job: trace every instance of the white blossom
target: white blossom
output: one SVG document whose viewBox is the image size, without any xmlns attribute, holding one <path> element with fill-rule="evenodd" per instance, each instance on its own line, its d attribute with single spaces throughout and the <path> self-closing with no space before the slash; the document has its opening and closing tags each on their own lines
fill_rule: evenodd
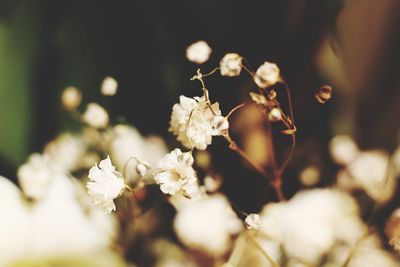
<svg viewBox="0 0 400 267">
<path fill-rule="evenodd" d="M 106 96 L 112 96 L 116 94 L 118 87 L 118 83 L 113 77 L 107 76 L 103 81 L 101 87 L 101 93 Z"/>
<path fill-rule="evenodd" d="M 253 214 L 249 214 L 245 219 L 245 224 L 247 229 L 252 230 L 258 230 L 260 225 L 260 216 L 261 215 L 252 213 Z"/>
<path fill-rule="evenodd" d="M 275 63 L 270 63 L 272 62 L 265 61 L 257 70 L 254 76 L 254 80 L 257 85 L 261 88 L 266 88 L 277 83 L 280 79 L 280 71 L 278 67 Z"/>
<path fill-rule="evenodd" d="M 271 121 L 278 121 L 282 120 L 282 113 L 279 108 L 274 107 L 274 108 L 271 109 L 268 114 L 268 119 Z"/>
<path fill-rule="evenodd" d="M 27 162 L 19 167 L 18 172 L 18 180 L 22 190 L 27 197 L 37 200 L 41 199 L 47 194 L 48 188 L 51 183 L 56 172 L 54 167 L 47 156 L 36 153 L 29 157 Z"/>
<path fill-rule="evenodd" d="M 239 55 L 235 53 L 228 53 L 221 59 L 220 64 L 220 71 L 222 76 L 225 76 L 232 77 L 240 75 L 240 73 L 242 69 L 242 57 Z"/>
<path fill-rule="evenodd" d="M 265 206 L 261 214 L 261 220 L 260 231 L 270 238 L 281 243 L 288 257 L 292 258 L 311 265 L 317 265 L 321 258 L 337 243 L 348 246 L 352 246 L 365 232 L 365 226 L 359 217 L 358 208 L 354 200 L 348 195 L 340 191 L 327 189 L 316 189 L 298 192 L 290 201 L 273 204 L 269 204 Z"/>
<path fill-rule="evenodd" d="M 242 223 L 237 217 L 232 210 L 227 199 L 222 195 L 218 194 L 215 195 L 188 202 L 179 209 L 174 221 L 174 228 L 180 240 L 187 246 L 191 248 L 197 249 L 214 256 L 222 256 L 229 248 L 231 244 L 231 236 L 240 232 L 243 227 Z"/>
<path fill-rule="evenodd" d="M 109 157 L 105 158 L 107 159 L 102 160 L 98 167 L 97 164 L 89 170 L 89 180 L 90 180 L 87 184 L 88 192 L 93 198 L 95 204 L 103 207 L 106 211 L 110 212 L 116 209 L 115 205 L 113 201 L 116 198 L 122 193 L 125 187 L 125 184 L 121 174 L 115 170 L 115 167 L 113 166 Z"/>
<path fill-rule="evenodd" d="M 156 183 L 160 185 L 160 188 L 163 193 L 173 195 L 180 191 L 186 196 L 190 198 L 194 197 L 199 192 L 199 188 L 198 181 L 196 174 L 192 166 L 194 161 L 191 152 L 187 152 L 183 153 L 180 149 L 175 149 L 160 160 L 155 171 L 154 179 Z"/>
<path fill-rule="evenodd" d="M 188 60 L 193 62 L 199 64 L 205 63 L 209 58 L 210 55 L 212 51 L 209 45 L 204 41 L 198 41 L 194 43 L 187 47 L 186 52 L 186 56 Z"/>
<path fill-rule="evenodd" d="M 330 142 L 329 147 L 331 156 L 336 163 L 346 165 L 348 164 L 356 158 L 359 153 L 359 150 L 357 145 L 351 137 L 347 135 L 336 135 Z"/>
<path fill-rule="evenodd" d="M 109 117 L 107 112 L 103 107 L 96 103 L 89 103 L 85 112 L 82 117 L 83 121 L 87 123 L 89 125 L 96 128 L 106 128 L 109 122 Z"/>
<path fill-rule="evenodd" d="M 75 87 L 71 86 L 67 87 L 67 89 L 66 87 L 62 93 L 61 98 L 62 105 L 63 105 L 65 109 L 70 111 L 74 110 L 80 105 L 82 98 L 81 92 Z"/>
<path fill-rule="evenodd" d="M 185 147 L 190 149 L 196 147 L 197 149 L 204 150 L 212 141 L 212 136 L 220 135 L 221 132 L 213 128 L 212 122 L 215 116 L 220 116 L 221 114 L 218 102 L 211 105 L 213 112 L 211 111 L 209 106 L 205 100 L 204 96 L 202 97 L 189 98 L 184 96 L 180 96 L 180 103 L 173 106 L 169 129 Z M 226 122 L 222 125 L 226 128 Z"/>
</svg>

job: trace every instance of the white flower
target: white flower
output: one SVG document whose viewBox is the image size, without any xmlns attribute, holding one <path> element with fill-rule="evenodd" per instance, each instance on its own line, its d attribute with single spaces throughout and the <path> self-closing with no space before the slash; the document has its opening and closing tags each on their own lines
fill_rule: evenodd
<svg viewBox="0 0 400 267">
<path fill-rule="evenodd" d="M 122 193 L 125 187 L 125 184 L 121 174 L 115 170 L 115 167 L 113 166 L 109 157 L 108 157 L 100 162 L 99 166 L 96 165 L 89 170 L 89 178 L 90 180 L 87 184 L 88 192 L 94 199 L 94 204 L 98 205 L 102 207 L 109 212 L 116 209 L 115 205 L 113 201 L 116 198 Z"/>
<path fill-rule="evenodd" d="M 138 176 L 142 177 L 146 176 L 151 167 L 150 165 L 151 164 L 146 161 L 139 161 L 138 163 L 137 161 L 136 168 L 135 166 L 136 172 L 140 175 Z"/>
<path fill-rule="evenodd" d="M 74 170 L 80 166 L 82 158 L 86 152 L 86 148 L 85 144 L 81 138 L 77 136 L 73 135 L 69 133 L 63 133 L 55 139 L 48 143 L 44 148 L 44 152 L 48 157 L 54 165 L 63 170 L 69 171 Z"/>
<path fill-rule="evenodd" d="M 331 140 L 329 145 L 330 153 L 333 159 L 336 163 L 346 165 L 348 164 L 356 158 L 359 153 L 359 150 L 357 145 L 351 137 L 347 135 L 337 135 Z"/>
<path fill-rule="evenodd" d="M 211 125 L 214 132 L 213 135 L 223 135 L 228 131 L 229 127 L 229 122 L 227 118 L 223 116 L 217 115 L 219 116 L 214 116 L 214 117 L 211 121 Z"/>
<path fill-rule="evenodd" d="M 274 107 L 274 108 L 271 109 L 268 114 L 268 119 L 271 121 L 278 121 L 282 120 L 282 114 L 279 108 Z"/>
<path fill-rule="evenodd" d="M 47 193 L 48 188 L 53 179 L 56 172 L 48 157 L 37 153 L 35 153 L 29 157 L 27 162 L 19 167 L 18 172 L 18 180 L 22 190 L 27 197 L 37 200 L 42 199 Z"/>
<path fill-rule="evenodd" d="M 180 103 L 173 106 L 169 129 L 185 147 L 190 149 L 195 147 L 200 150 L 206 149 L 207 145 L 211 144 L 212 136 L 220 135 L 221 133 L 213 128 L 212 122 L 215 116 L 221 115 L 218 103 L 214 103 L 211 107 L 214 112 L 214 114 L 210 109 L 204 97 L 189 98 L 184 96 L 180 96 Z"/>
<path fill-rule="evenodd" d="M 253 214 L 249 214 L 245 219 L 245 224 L 247 229 L 252 230 L 258 230 L 260 225 L 260 216 L 261 215 L 252 213 Z"/>
<path fill-rule="evenodd" d="M 84 122 L 85 122 L 89 125 L 96 128 L 106 128 L 109 122 L 109 118 L 108 114 L 105 109 L 96 103 L 89 103 L 85 112 L 82 117 Z"/>
<path fill-rule="evenodd" d="M 116 94 L 118 86 L 118 82 L 112 77 L 106 77 L 103 81 L 101 87 L 101 93 L 106 96 L 112 96 Z"/>
<path fill-rule="evenodd" d="M 316 189 L 298 192 L 290 201 L 266 205 L 261 214 L 261 220 L 260 231 L 270 238 L 281 243 L 288 257 L 295 259 L 310 265 L 317 265 L 321 258 L 336 244 L 351 246 L 363 235 L 366 228 L 359 217 L 357 204 L 350 196 L 340 191 L 327 189 Z"/>
<path fill-rule="evenodd" d="M 375 150 L 371 151 L 361 152 L 356 159 L 349 164 L 347 170 L 348 170 L 352 180 L 360 187 L 374 200 L 381 203 L 385 202 L 391 198 L 395 192 L 396 186 L 396 182 L 395 177 L 392 171 L 387 172 L 389 161 L 389 155 L 383 151 Z"/>
<path fill-rule="evenodd" d="M 231 244 L 231 236 L 240 232 L 243 226 L 241 221 L 237 217 L 232 210 L 226 198 L 222 195 L 219 194 L 209 197 L 191 201 L 180 207 L 174 221 L 174 228 L 180 240 L 188 247 L 200 250 L 216 257 L 221 256 L 228 250 Z"/>
<path fill-rule="evenodd" d="M 199 191 L 198 181 L 194 170 L 192 167 L 194 160 L 190 152 L 182 153 L 181 149 L 176 149 L 169 153 L 158 163 L 154 178 L 155 182 L 160 185 L 160 190 L 164 193 L 172 195 L 176 194 L 178 191 L 182 191 L 184 195 L 188 196 L 190 198 L 194 197 Z"/>
<path fill-rule="evenodd" d="M 277 65 L 276 64 L 265 61 L 257 70 L 255 75 L 254 76 L 254 80 L 257 85 L 261 88 L 266 88 L 277 83 L 280 79 L 280 71 Z"/>
<path fill-rule="evenodd" d="M 81 92 L 76 88 L 71 86 L 66 88 L 65 88 L 61 96 L 61 101 L 65 109 L 70 111 L 73 110 L 74 110 L 80 105 L 82 97 Z"/>
<path fill-rule="evenodd" d="M 204 41 L 198 41 L 194 43 L 187 47 L 186 52 L 186 56 L 188 60 L 198 64 L 201 64 L 207 61 L 212 51 L 209 45 Z"/>
<path fill-rule="evenodd" d="M 242 57 L 239 55 L 235 53 L 228 53 L 221 59 L 220 64 L 220 71 L 222 76 L 226 76 L 231 77 L 240 75 L 240 73 L 242 69 Z"/>
</svg>

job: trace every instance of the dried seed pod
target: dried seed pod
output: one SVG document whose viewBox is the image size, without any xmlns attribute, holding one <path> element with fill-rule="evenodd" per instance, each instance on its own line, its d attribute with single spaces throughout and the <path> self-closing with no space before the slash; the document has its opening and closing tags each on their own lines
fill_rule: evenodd
<svg viewBox="0 0 400 267">
<path fill-rule="evenodd" d="M 332 91 L 333 93 L 332 87 L 328 85 L 323 85 L 323 86 L 319 88 L 319 90 L 315 93 L 315 97 L 318 102 L 322 104 L 326 103 L 332 96 Z"/>
</svg>

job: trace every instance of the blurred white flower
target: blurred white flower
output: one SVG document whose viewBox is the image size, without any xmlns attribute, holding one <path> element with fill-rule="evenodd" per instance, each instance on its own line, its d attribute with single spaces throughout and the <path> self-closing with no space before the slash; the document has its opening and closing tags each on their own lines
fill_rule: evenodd
<svg viewBox="0 0 400 267">
<path fill-rule="evenodd" d="M 69 133 L 63 133 L 55 139 L 50 142 L 45 146 L 44 150 L 44 154 L 48 156 L 49 159 L 56 167 L 66 171 L 70 171 L 74 170 L 80 166 L 82 158 L 86 151 L 86 145 L 80 137 L 73 135 Z"/>
<path fill-rule="evenodd" d="M 258 230 L 260 225 L 260 215 L 258 214 L 250 213 L 245 219 L 245 224 L 247 229 L 252 230 Z"/>
<path fill-rule="evenodd" d="M 393 171 L 389 167 L 389 155 L 383 151 L 375 150 L 369 151 L 361 152 L 356 159 L 349 164 L 347 169 L 352 179 L 354 180 L 355 184 L 362 188 L 371 198 L 378 202 L 385 202 L 391 198 L 395 192 L 396 186 L 396 180 Z"/>
<path fill-rule="evenodd" d="M 243 227 L 242 223 L 237 217 L 232 210 L 227 199 L 222 195 L 218 194 L 212 196 L 191 201 L 180 207 L 174 221 L 174 228 L 180 240 L 187 246 L 194 249 L 197 249 L 216 257 L 221 256 L 228 250 L 231 244 L 231 236 L 239 233 Z"/>
<path fill-rule="evenodd" d="M 0 266 L 6 266 L 17 259 L 22 257 L 30 245 L 29 243 L 32 238 L 31 234 L 30 213 L 27 206 L 24 202 L 19 189 L 11 182 L 0 175 L 0 204 L 1 216 L 0 225 L 1 223 L 0 232 Z"/>
<path fill-rule="evenodd" d="M 126 172 L 126 179 L 136 179 L 135 174 L 140 176 L 139 170 L 137 168 L 137 162 L 133 158 L 139 159 L 141 161 L 148 164 L 150 166 L 155 166 L 158 162 L 168 151 L 164 140 L 156 136 L 146 137 L 148 138 L 143 137 L 136 128 L 126 125 L 117 125 L 110 130 L 109 137 L 109 151 L 117 167 L 122 170 L 125 166 Z M 146 175 L 146 179 L 150 178 L 151 172 Z"/>
<path fill-rule="evenodd" d="M 115 170 L 115 167 L 113 166 L 109 157 L 101 161 L 99 166 L 95 165 L 89 171 L 89 180 L 90 180 L 87 184 L 88 192 L 93 198 L 95 205 L 98 205 L 105 209 L 108 213 L 116 209 L 115 205 L 113 201 L 116 198 L 121 195 L 125 187 L 125 184 L 121 174 Z"/>
<path fill-rule="evenodd" d="M 47 155 L 42 155 L 37 153 L 33 153 L 28 159 L 28 161 L 19 167 L 17 177 L 22 190 L 26 196 L 33 199 L 38 200 L 42 198 L 47 194 L 48 188 L 52 181 L 56 173 L 54 166 L 49 159 Z"/>
<path fill-rule="evenodd" d="M 180 191 L 187 197 L 192 198 L 196 196 L 199 192 L 199 187 L 198 182 L 195 171 L 192 166 L 194 161 L 191 152 L 187 152 L 183 153 L 180 149 L 174 149 L 174 150 L 161 159 L 157 166 L 154 177 L 155 182 L 160 185 L 161 192 L 168 194 L 173 195 Z"/>
<path fill-rule="evenodd" d="M 219 135 L 222 133 L 213 129 L 212 121 L 215 116 L 221 115 L 218 103 L 214 103 L 211 107 L 214 112 L 213 114 L 205 100 L 204 96 L 202 97 L 189 98 L 184 96 L 180 96 L 180 103 L 173 106 L 169 131 L 176 135 L 178 140 L 187 148 L 190 149 L 195 147 L 200 150 L 206 149 L 207 145 L 211 144 L 212 136 Z M 227 123 L 223 123 L 224 128 Z"/>
<path fill-rule="evenodd" d="M 282 120 L 282 113 L 279 108 L 278 108 L 275 107 L 271 109 L 268 114 L 268 119 L 273 122 Z"/>
<path fill-rule="evenodd" d="M 118 83 L 113 77 L 107 76 L 103 81 L 101 87 L 101 93 L 106 96 L 112 96 L 116 94 L 118 87 Z"/>
<path fill-rule="evenodd" d="M 188 60 L 193 62 L 199 64 L 205 63 L 209 58 L 210 55 L 212 51 L 209 45 L 204 41 L 198 41 L 194 43 L 187 47 L 186 52 L 186 56 Z"/>
<path fill-rule="evenodd" d="M 321 175 L 320 171 L 316 166 L 310 165 L 306 167 L 301 171 L 299 178 L 302 184 L 306 186 L 312 186 L 316 184 L 320 181 Z"/>
<path fill-rule="evenodd" d="M 222 179 L 218 179 L 208 175 L 204 178 L 204 187 L 207 192 L 215 192 L 220 188 L 222 183 L 221 180 Z"/>
<path fill-rule="evenodd" d="M 272 62 L 265 61 L 257 70 L 253 78 L 254 78 L 255 83 L 261 88 L 266 88 L 277 83 L 280 79 L 280 71 L 278 67 L 275 63 L 270 63 Z"/>
<path fill-rule="evenodd" d="M 359 153 L 359 150 L 357 145 L 351 137 L 347 135 L 336 135 L 330 142 L 329 147 L 331 156 L 335 162 L 339 164 L 346 165 L 348 164 L 356 158 Z"/>
<path fill-rule="evenodd" d="M 83 121 L 87 123 L 89 125 L 96 128 L 106 128 L 109 122 L 109 117 L 107 112 L 103 107 L 96 103 L 89 103 L 85 112 L 82 117 Z"/>
<path fill-rule="evenodd" d="M 316 265 L 327 252 L 337 243 L 349 246 L 353 245 L 365 232 L 366 228 L 358 214 L 358 207 L 354 200 L 348 195 L 340 191 L 327 189 L 316 189 L 298 192 L 290 201 L 266 205 L 261 214 L 261 222 L 260 231 L 270 238 L 281 243 L 288 257 L 295 259 L 307 264 Z"/>
<path fill-rule="evenodd" d="M 61 101 L 64 108 L 69 111 L 75 110 L 80 104 L 82 99 L 82 97 L 81 92 L 75 87 L 72 86 L 65 88 L 61 96 Z"/>
<path fill-rule="evenodd" d="M 220 71 L 222 76 L 225 76 L 232 77 L 240 75 L 240 73 L 242 69 L 242 57 L 239 55 L 235 53 L 228 53 L 221 59 L 220 64 Z"/>
</svg>

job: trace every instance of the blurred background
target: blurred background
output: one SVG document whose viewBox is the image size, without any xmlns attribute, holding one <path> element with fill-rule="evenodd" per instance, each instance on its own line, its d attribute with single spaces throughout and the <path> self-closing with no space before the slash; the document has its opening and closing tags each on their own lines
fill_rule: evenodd
<svg viewBox="0 0 400 267">
<path fill-rule="evenodd" d="M 63 109 L 59 101 L 62 90 L 68 86 L 75 86 L 83 92 L 83 103 L 95 101 L 107 107 L 115 121 L 128 121 L 144 134 L 159 134 L 174 146 L 174 137 L 167 131 L 171 108 L 181 94 L 189 96 L 201 94 L 199 83 L 189 81 L 198 67 L 185 59 L 185 47 L 198 40 L 206 40 L 213 50 L 210 60 L 200 68 L 206 72 L 214 68 L 225 53 L 236 52 L 245 57 L 254 70 L 266 60 L 276 62 L 292 91 L 295 116 L 298 129 L 298 146 L 284 178 L 284 189 L 290 196 L 298 186 L 297 175 L 300 169 L 310 163 L 320 165 L 324 179 L 321 183 L 329 184 L 335 170 L 327 153 L 329 140 L 336 134 L 351 134 L 362 148 L 382 148 L 390 152 L 397 146 L 400 111 L 400 0 L 284 0 L 242 1 L 220 0 L 189 1 L 123 0 L 118 1 L 88 0 L 84 1 L 68 0 L 51 1 L 1 0 L 0 5 L 0 174 L 15 180 L 17 166 L 23 162 L 30 153 L 41 150 L 46 143 L 62 131 L 75 129 L 77 125 Z M 242 199 L 243 208 L 260 207 L 268 197 L 256 190 L 265 190 L 266 181 L 248 178 L 257 175 L 231 163 L 240 160 L 229 152 L 224 141 L 220 139 L 212 149 L 216 167 L 231 180 L 226 190 L 232 198 Z M 212 99 L 220 102 L 224 114 L 244 99 L 253 85 L 251 78 L 244 75 L 237 78 L 228 79 L 215 75 L 207 80 Z M 104 76 L 112 76 L 120 83 L 117 95 L 110 99 L 102 98 L 99 89 Z M 315 101 L 314 94 L 323 83 L 332 85 L 334 92 L 331 101 L 323 105 Z M 246 124 L 236 132 L 242 145 L 246 144 L 244 132 L 251 130 L 252 124 Z M 276 143 L 277 151 L 287 151 L 290 139 L 281 138 Z M 238 122 L 248 119 L 253 115 L 244 113 L 237 118 Z M 253 184 L 249 188 L 254 194 L 241 190 L 250 180 Z M 247 149 L 264 150 L 257 142 Z"/>
</svg>

